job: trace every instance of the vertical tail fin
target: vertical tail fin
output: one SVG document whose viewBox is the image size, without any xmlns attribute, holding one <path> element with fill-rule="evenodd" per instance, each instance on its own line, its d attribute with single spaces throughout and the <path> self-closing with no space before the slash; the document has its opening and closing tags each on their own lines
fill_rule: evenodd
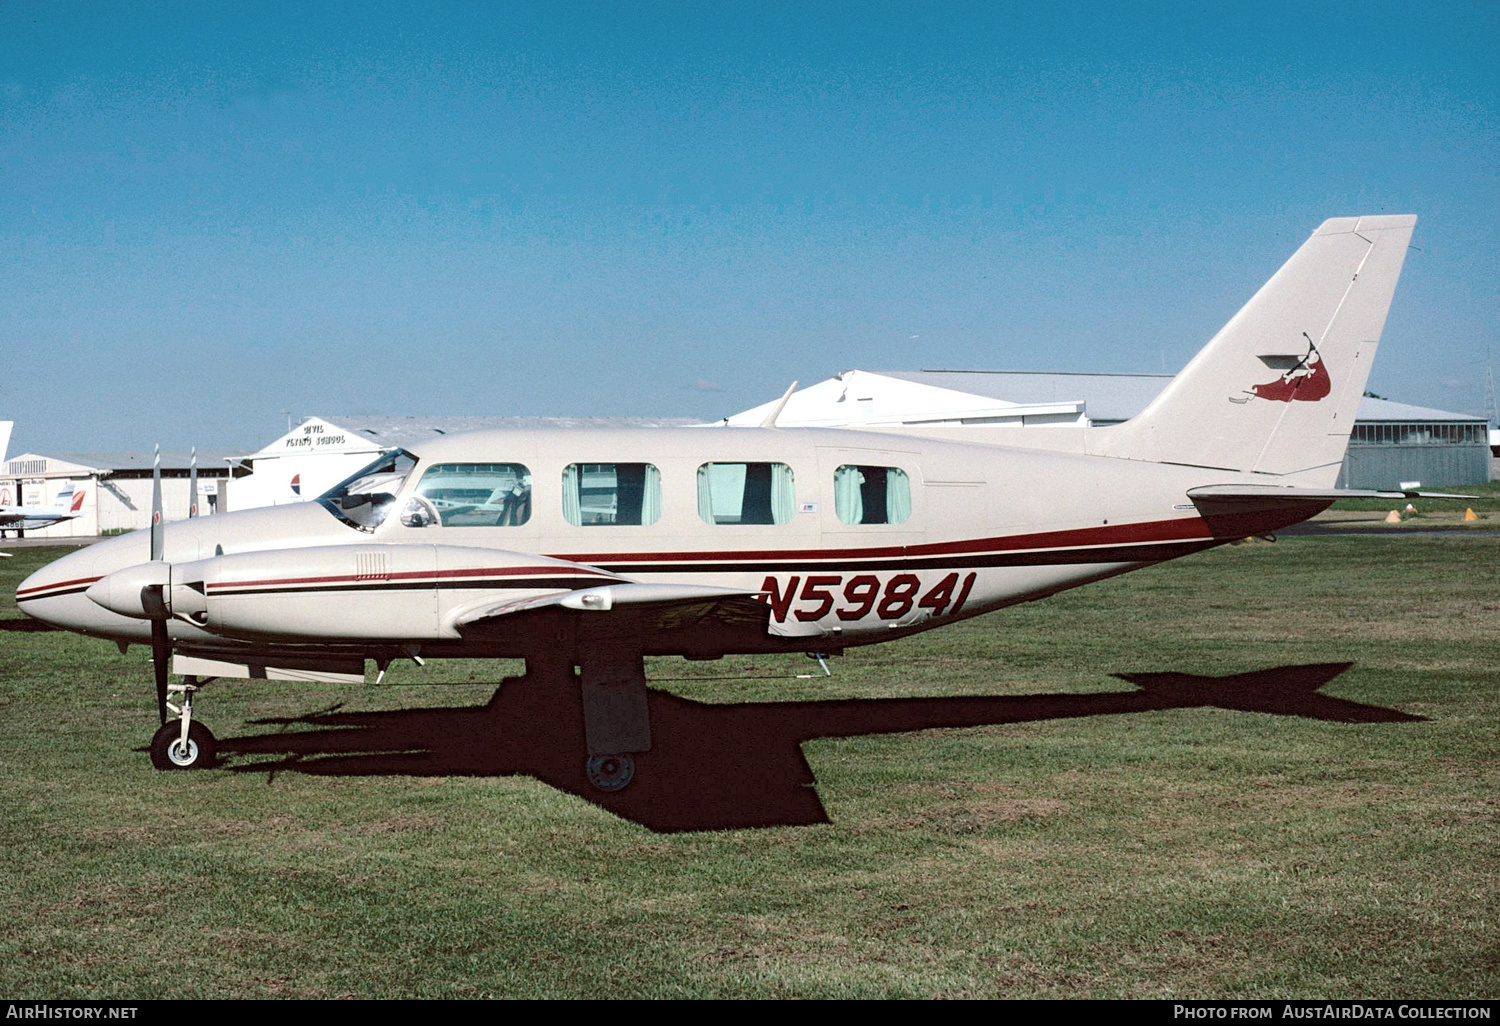
<svg viewBox="0 0 1500 1026">
<path fill-rule="evenodd" d="M 0 421 L 0 463 L 3 463 L 8 452 L 8 445 L 11 435 L 14 421 Z"/>
<path fill-rule="evenodd" d="M 1413 215 L 1334 218 L 1325 222 L 1140 415 L 1125 423 L 1098 429 L 1089 449 L 1105 455 L 1279 475 L 1300 474 L 1306 483 L 1330 486 L 1335 482 L 1417 217 Z"/>
</svg>

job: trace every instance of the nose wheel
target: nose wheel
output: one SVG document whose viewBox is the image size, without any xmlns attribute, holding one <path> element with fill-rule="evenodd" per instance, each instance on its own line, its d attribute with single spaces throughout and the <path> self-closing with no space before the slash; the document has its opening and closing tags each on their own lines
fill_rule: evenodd
<svg viewBox="0 0 1500 1026">
<path fill-rule="evenodd" d="M 158 729 L 152 740 L 150 749 L 152 765 L 161 770 L 196 769 L 211 765 L 215 758 L 215 739 L 212 733 L 200 723 L 193 723 L 189 726 L 187 739 L 183 740 L 181 725 L 177 722 L 169 722 Z"/>
<path fill-rule="evenodd" d="M 167 701 L 166 708 L 177 715 L 163 724 L 154 735 L 150 747 L 152 765 L 159 770 L 195 769 L 213 765 L 216 754 L 216 742 L 213 734 L 205 725 L 192 719 L 192 694 L 198 689 L 195 683 L 169 684 L 168 693 L 179 693 L 182 697 L 180 706 Z"/>
</svg>

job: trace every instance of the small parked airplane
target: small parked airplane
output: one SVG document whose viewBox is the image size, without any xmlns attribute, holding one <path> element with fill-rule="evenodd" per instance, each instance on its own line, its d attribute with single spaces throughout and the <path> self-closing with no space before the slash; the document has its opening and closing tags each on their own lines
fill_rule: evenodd
<svg viewBox="0 0 1500 1026">
<path fill-rule="evenodd" d="M 193 716 L 192 697 L 202 676 L 363 681 L 367 659 L 381 671 L 400 658 L 522 657 L 534 673 L 582 687 L 589 781 L 606 792 L 626 786 L 634 774 L 633 756 L 651 748 L 643 656 L 671 654 L 707 660 L 729 653 L 803 652 L 824 655 L 912 634 L 1303 521 L 1342 497 L 1410 494 L 1335 489 L 1336 479 L 1416 218 L 1368 215 L 1327 220 L 1138 417 L 1113 426 L 896 425 L 874 430 L 775 427 L 786 397 L 756 427 L 512 430 L 453 435 L 416 448 L 391 451 L 314 501 L 163 524 L 67 555 L 22 582 L 16 600 L 28 615 L 83 634 L 152 646 L 161 727 L 151 745 L 153 763 L 166 770 L 213 762 L 213 735 Z M 173 654 L 184 683 L 169 684 L 168 659 Z"/>
<path fill-rule="evenodd" d="M 53 504 L 46 506 L 0 505 L 0 529 L 35 530 L 81 515 L 81 508 L 87 492 L 70 486 L 58 493 Z"/>
<path fill-rule="evenodd" d="M 9 502 L 8 488 L 0 489 L 0 531 L 13 529 L 19 531 L 40 529 L 64 520 L 76 518 L 80 515 L 86 492 L 70 484 L 59 492 L 50 506 L 28 506 Z M 0 425 L 0 463 L 4 462 L 14 421 L 2 421 Z"/>
</svg>

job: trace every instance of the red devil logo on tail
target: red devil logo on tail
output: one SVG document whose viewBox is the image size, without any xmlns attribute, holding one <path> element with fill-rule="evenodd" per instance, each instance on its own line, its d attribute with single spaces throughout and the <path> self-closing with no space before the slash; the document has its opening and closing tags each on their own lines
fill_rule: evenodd
<svg viewBox="0 0 1500 1026">
<path fill-rule="evenodd" d="M 1331 380 L 1326 365 L 1311 338 L 1304 331 L 1303 336 L 1308 342 L 1308 353 L 1279 378 L 1269 383 L 1251 386 L 1247 391 L 1249 396 L 1280 402 L 1305 401 L 1319 401 L 1331 393 Z M 1231 398 L 1231 402 L 1244 404 L 1249 398 Z"/>
</svg>

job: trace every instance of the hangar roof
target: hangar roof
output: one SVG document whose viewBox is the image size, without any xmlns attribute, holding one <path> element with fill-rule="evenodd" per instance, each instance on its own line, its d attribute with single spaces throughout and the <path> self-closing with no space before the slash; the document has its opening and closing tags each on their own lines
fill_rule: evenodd
<svg viewBox="0 0 1500 1026">
<path fill-rule="evenodd" d="M 152 471 L 154 454 L 150 452 L 86 452 L 45 455 L 29 453 L 13 457 L 4 464 L 5 473 L 12 476 L 56 476 L 62 474 L 130 477 L 149 476 Z M 199 475 L 205 477 L 226 475 L 225 460 L 236 458 L 237 454 L 220 451 L 199 450 L 197 454 Z M 189 451 L 163 451 L 161 455 L 163 472 L 172 476 L 185 475 L 190 471 L 191 455 Z"/>
<path fill-rule="evenodd" d="M 684 426 L 703 422 L 692 418 L 645 417 L 554 417 L 492 416 L 330 416 L 323 419 L 352 433 L 363 435 L 380 445 L 389 447 L 428 441 L 444 435 L 486 430 L 588 427 L 586 428 Z"/>
<path fill-rule="evenodd" d="M 1367 396 L 1362 400 L 1356 419 L 1362 422 L 1413 422 L 1483 422 L 1487 419 L 1482 415 L 1457 413 L 1410 405 L 1386 399 Z"/>
<path fill-rule="evenodd" d="M 1091 422 L 1113 422 L 1127 420 L 1145 408 L 1173 377 L 1168 374 L 1101 374 L 1056 372 L 921 370 L 873 372 L 891 378 L 925 384 L 1017 403 L 1037 403 L 1082 400 Z M 1484 416 L 1441 411 L 1368 396 L 1363 398 L 1355 419 L 1362 422 L 1476 422 L 1485 420 Z"/>
<path fill-rule="evenodd" d="M 1083 400 L 1088 417 L 1094 421 L 1124 421 L 1144 409 L 1171 379 L 1171 375 L 1141 374 L 1054 373 L 1002 371 L 921 370 L 917 371 L 876 371 L 883 376 L 1024 404 Z"/>
<path fill-rule="evenodd" d="M 415 416 L 334 415 L 326 417 L 309 417 L 290 431 L 253 454 L 242 458 L 248 461 L 263 458 L 319 452 L 354 452 L 375 451 L 420 444 L 443 436 L 485 430 L 591 427 L 595 428 L 683 426 L 703 423 L 691 418 L 633 417 Z"/>
</svg>

